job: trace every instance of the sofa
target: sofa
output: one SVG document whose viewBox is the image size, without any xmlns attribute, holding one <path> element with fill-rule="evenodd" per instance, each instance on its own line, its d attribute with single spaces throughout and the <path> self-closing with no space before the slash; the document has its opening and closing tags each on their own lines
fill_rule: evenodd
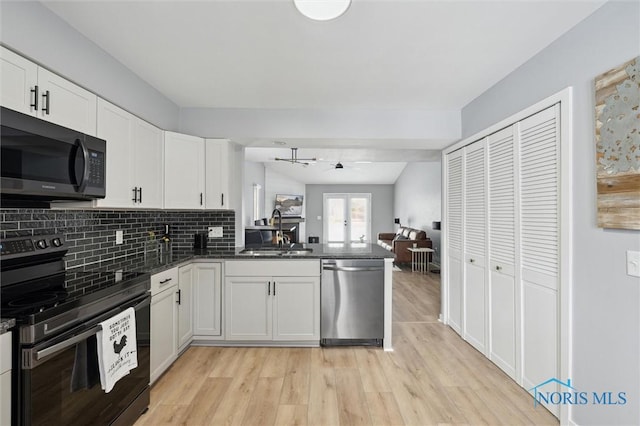
<svg viewBox="0 0 640 426">
<path fill-rule="evenodd" d="M 411 262 L 411 253 L 407 248 L 416 247 L 421 247 L 432 248 L 432 242 L 427 236 L 425 231 L 402 226 L 394 233 L 379 233 L 377 244 L 395 254 L 395 263 L 407 263 Z"/>
</svg>

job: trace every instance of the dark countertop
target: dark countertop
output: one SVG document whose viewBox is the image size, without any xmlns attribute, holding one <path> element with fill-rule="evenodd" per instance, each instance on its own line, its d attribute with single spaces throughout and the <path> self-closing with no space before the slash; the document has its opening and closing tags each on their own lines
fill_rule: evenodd
<svg viewBox="0 0 640 426">
<path fill-rule="evenodd" d="M 145 256 L 141 254 L 137 254 L 84 266 L 78 269 L 89 272 L 96 271 L 117 271 L 121 270 L 128 271 L 146 272 L 152 275 L 193 260 L 222 260 L 241 259 L 246 260 L 269 259 L 280 259 L 284 260 L 299 259 L 332 259 L 349 258 L 372 259 L 393 258 L 394 254 L 375 244 L 355 244 L 351 245 L 337 244 L 297 244 L 296 247 L 309 248 L 313 250 L 310 254 L 304 255 L 282 256 L 278 255 L 257 257 L 240 254 L 244 247 L 237 248 L 232 251 L 222 251 L 217 249 L 195 250 L 173 250 L 160 256 Z"/>
<path fill-rule="evenodd" d="M 1 319 L 0 320 L 0 334 L 3 334 L 15 326 L 15 319 L 11 318 L 12 319 L 7 319 L 3 318 Z"/>
</svg>

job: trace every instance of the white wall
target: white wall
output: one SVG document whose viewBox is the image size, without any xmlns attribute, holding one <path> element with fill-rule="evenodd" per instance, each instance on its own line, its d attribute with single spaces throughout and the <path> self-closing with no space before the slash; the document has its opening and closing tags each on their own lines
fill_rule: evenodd
<svg viewBox="0 0 640 426">
<path fill-rule="evenodd" d="M 596 188 L 594 118 L 594 77 L 639 55 L 640 51 L 640 2 L 611 1 L 482 95 L 465 107 L 462 114 L 462 137 L 469 136 L 568 86 L 573 86 L 573 178 L 574 184 L 572 197 L 573 219 L 573 343 L 571 381 L 577 390 L 589 392 L 627 392 L 627 404 L 613 406 L 586 404 L 571 407 L 570 420 L 580 425 L 613 424 L 640 424 L 640 279 L 625 275 L 625 250 L 640 250 L 640 232 L 602 229 L 596 226 Z"/>
<path fill-rule="evenodd" d="M 145 120 L 165 130 L 178 131 L 179 111 L 177 106 L 154 88 L 77 31 L 40 3 L 33 1 L 1 1 L 0 6 L 0 41 L 8 47 L 83 87 Z M 117 31 L 117 22 L 113 29 Z"/>
<path fill-rule="evenodd" d="M 305 196 L 303 203 L 303 216 L 306 203 L 307 203 L 306 190 L 306 185 L 296 181 L 287 176 L 281 174 L 272 170 L 268 167 L 265 167 L 265 191 L 264 208 L 265 216 L 270 218 L 275 206 L 275 200 L 276 194 L 288 194 L 301 195 Z M 306 238 L 306 223 L 304 222 L 299 225 L 299 235 L 298 233 L 299 242 L 305 242 Z"/>
<path fill-rule="evenodd" d="M 393 211 L 394 185 L 388 185 L 313 185 L 309 184 L 307 187 L 307 198 L 305 199 L 307 220 L 307 231 L 308 235 L 319 236 L 322 243 L 323 239 L 323 222 L 322 218 L 318 221 L 317 216 L 323 217 L 323 193 L 371 193 L 371 231 L 373 244 L 377 239 L 377 234 L 381 232 L 394 232 Z"/>
<path fill-rule="evenodd" d="M 460 138 L 460 111 L 399 110 L 341 109 L 249 109 L 183 108 L 180 112 L 180 132 L 210 137 L 254 138 L 265 139 L 290 138 L 353 139 L 426 139 L 437 141 L 454 141 Z"/>
<path fill-rule="evenodd" d="M 432 229 L 432 221 L 441 221 L 441 165 L 439 160 L 438 162 L 422 162 L 408 163 L 396 182 L 394 190 L 394 217 L 400 218 L 401 224 L 426 231 L 428 236 L 432 241 L 436 254 L 433 259 L 439 264 L 440 248 L 440 237 L 441 231 Z"/>
</svg>

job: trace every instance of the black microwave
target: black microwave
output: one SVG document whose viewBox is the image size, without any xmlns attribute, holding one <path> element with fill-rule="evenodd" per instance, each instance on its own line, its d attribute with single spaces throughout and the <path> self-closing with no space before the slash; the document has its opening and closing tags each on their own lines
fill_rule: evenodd
<svg viewBox="0 0 640 426">
<path fill-rule="evenodd" d="M 45 202 L 61 200 L 88 200 L 105 197 L 106 141 L 98 138 L 2 107 L 0 113 L 0 191 L 3 205 L 8 206 L 12 204 Z"/>
</svg>

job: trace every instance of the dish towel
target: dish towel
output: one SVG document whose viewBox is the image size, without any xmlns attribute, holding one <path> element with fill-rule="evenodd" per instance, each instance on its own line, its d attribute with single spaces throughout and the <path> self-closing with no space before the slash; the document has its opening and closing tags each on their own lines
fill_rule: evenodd
<svg viewBox="0 0 640 426">
<path fill-rule="evenodd" d="M 136 329 L 135 312 L 134 308 L 129 308 L 124 311 L 100 323 L 101 329 L 96 335 L 97 341 L 98 362 L 102 389 L 107 393 L 111 391 L 118 380 L 123 377 L 129 374 L 130 371 L 137 367 L 137 352 Z"/>
</svg>

